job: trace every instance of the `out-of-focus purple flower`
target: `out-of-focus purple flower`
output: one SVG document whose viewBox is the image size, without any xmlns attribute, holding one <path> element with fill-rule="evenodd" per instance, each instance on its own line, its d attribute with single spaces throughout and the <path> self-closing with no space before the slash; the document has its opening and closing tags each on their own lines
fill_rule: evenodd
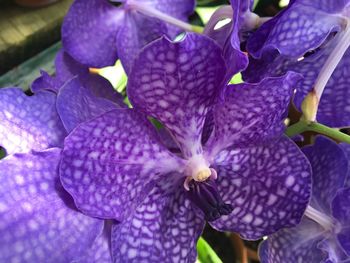
<svg viewBox="0 0 350 263">
<path fill-rule="evenodd" d="M 333 41 L 329 42 L 320 48 L 314 53 L 307 55 L 299 61 L 290 59 L 280 56 L 264 57 L 259 60 L 252 59 L 248 69 L 243 74 L 244 79 L 251 82 L 255 82 L 267 76 L 279 76 L 290 70 L 301 73 L 304 77 L 296 86 L 296 91 L 294 99 L 295 105 L 300 108 L 302 102 L 308 93 L 312 91 L 321 69 L 325 63 L 337 43 L 337 36 Z M 350 95 L 348 87 L 350 83 L 347 72 L 350 70 L 350 49 L 346 52 L 330 78 L 322 95 L 317 115 L 318 121 L 326 125 L 333 127 L 344 127 L 350 125 L 350 111 L 348 99 Z"/>
<path fill-rule="evenodd" d="M 89 90 L 93 95 L 97 97 L 101 97 L 112 101 L 116 103 L 120 106 L 123 106 L 123 97 L 117 92 L 113 88 L 109 81 L 102 77 L 96 74 L 92 74 L 89 72 L 89 68 L 83 65 L 76 61 L 64 51 L 60 50 L 57 55 L 55 61 L 55 67 L 56 71 L 54 76 L 50 76 L 49 74 L 44 71 L 41 72 L 41 77 L 39 77 L 33 82 L 31 86 L 31 90 L 35 93 L 41 90 L 49 90 L 58 93 L 60 88 L 64 86 L 66 82 L 70 81 L 73 77 L 78 77 L 80 82 L 82 86 Z"/>
<path fill-rule="evenodd" d="M 349 43 L 349 1 L 295 1 L 291 2 L 290 6 L 270 21 L 266 22 L 260 29 L 249 38 L 248 45 L 249 54 L 253 56 L 247 70 L 242 74 L 245 80 L 251 82 L 259 81 L 267 76 L 278 76 L 290 70 L 301 73 L 305 78 L 296 86 L 295 103 L 299 109 L 306 95 L 314 89 L 320 99 L 317 117 L 318 121 L 332 127 L 342 127 L 350 125 L 350 111 L 348 98 L 350 94 L 347 88 L 350 84 L 347 74 L 350 67 L 349 51 L 345 51 L 347 47 L 339 47 L 339 43 Z M 342 52 L 342 48 L 345 53 L 340 62 L 336 59 L 332 62 L 333 50 Z M 321 82 L 327 82 L 320 79 L 330 72 L 331 76 L 325 88 Z M 332 75 L 332 66 L 337 67 Z"/>
<path fill-rule="evenodd" d="M 191 262 L 196 258 L 195 244 L 204 227 L 205 220 L 219 230 L 238 231 L 244 238 L 255 239 L 284 227 L 297 225 L 309 200 L 311 180 L 309 163 L 292 141 L 281 135 L 282 118 L 292 94 L 292 87 L 299 78 L 297 74 L 289 73 L 282 77 L 267 79 L 258 84 L 246 84 L 227 86 L 221 85 L 226 75 L 225 63 L 221 55 L 221 50 L 210 38 L 189 33 L 181 42 L 172 43 L 163 37 L 144 48 L 136 60 L 129 78 L 128 95 L 135 109 L 121 109 L 110 111 L 78 126 L 66 139 L 60 169 L 61 181 L 65 188 L 73 197 L 76 205 L 86 214 L 102 218 L 117 219 L 121 223 L 113 227 L 112 248 L 114 260 L 118 262 L 139 262 L 145 260 L 179 261 L 184 260 Z M 168 129 L 181 151 L 178 155 L 171 152 L 163 145 L 157 132 L 147 119 L 146 115 L 156 118 Z M 208 109 L 212 109 L 213 130 L 205 146 L 201 144 L 203 126 Z M 219 101 L 223 93 L 225 100 Z"/>
<path fill-rule="evenodd" d="M 103 221 L 85 215 L 78 211 L 68 193 L 63 189 L 58 176 L 58 166 L 61 152 L 59 148 L 51 147 L 62 147 L 65 136 L 80 123 L 95 117 L 103 113 L 121 107 L 112 101 L 93 95 L 92 91 L 81 84 L 81 78 L 67 74 L 67 78 L 73 78 L 60 83 L 61 74 L 55 77 L 48 77 L 57 88 L 57 94 L 44 88 L 36 90 L 34 95 L 26 96 L 20 88 L 6 88 L 0 89 L 0 145 L 5 148 L 8 156 L 0 161 L 0 244 L 0 262 L 79 262 L 83 263 L 102 262 L 111 263 L 110 243 L 111 227 L 107 227 L 102 233 Z"/>
<path fill-rule="evenodd" d="M 335 143 L 323 137 L 317 137 L 315 144 L 302 149 L 311 162 L 313 172 L 313 192 L 310 204 L 312 206 L 307 208 L 305 215 L 300 224 L 294 228 L 284 229 L 268 237 L 267 241 L 264 241 L 260 248 L 260 255 L 263 263 L 272 262 L 277 263 L 281 262 L 285 263 L 304 262 L 316 263 L 323 262 L 346 262 L 350 257 L 350 188 L 345 185 L 348 169 L 349 160 L 342 149 Z"/>
<path fill-rule="evenodd" d="M 2 88 L 0 91 L 0 145 L 6 149 L 7 154 L 26 152 L 33 150 L 40 151 L 52 147 L 62 147 L 64 138 L 66 133 L 56 109 L 56 95 L 47 91 L 38 92 L 35 96 L 26 96 L 20 88 Z"/>
<path fill-rule="evenodd" d="M 83 257 L 93 245 L 96 238 L 102 231 L 103 221 L 87 216 L 76 210 L 73 201 L 60 184 L 58 174 L 58 166 L 60 158 L 60 149 L 52 148 L 45 151 L 11 155 L 0 161 L 0 244 L 0 262 L 72 262 Z"/>
<path fill-rule="evenodd" d="M 74 64 L 74 61 L 67 57 L 68 62 L 63 63 L 63 58 L 64 54 L 60 53 L 57 57 L 56 61 L 57 69 L 57 75 L 53 77 L 47 75 L 45 78 L 48 82 L 43 83 L 34 86 L 35 95 L 31 96 L 27 96 L 20 88 L 9 87 L 0 89 L 0 119 L 1 123 L 0 128 L 0 145 L 6 149 L 7 154 L 26 152 L 33 150 L 39 151 L 54 147 L 63 147 L 64 136 L 80 123 L 90 119 L 110 110 L 126 106 L 122 101 L 122 97 L 113 90 L 108 81 L 100 82 L 100 85 L 94 86 L 87 72 L 83 73 L 79 73 L 79 71 L 84 72 L 80 66 Z M 73 74 L 77 74 L 75 78 Z"/>
<path fill-rule="evenodd" d="M 132 65 L 133 60 L 141 48 L 150 42 L 164 35 L 166 35 L 172 38 L 181 32 L 181 29 L 175 27 L 162 21 L 155 17 L 146 16 L 143 13 L 151 8 L 154 12 L 158 12 L 166 14 L 181 20 L 186 21 L 189 15 L 193 13 L 195 5 L 195 0 L 130 0 L 120 1 L 121 5 L 117 7 L 113 5 L 114 1 L 102 0 L 75 0 L 70 9 L 64 21 L 62 29 L 62 39 L 64 48 L 72 57 L 81 63 L 90 67 L 102 67 L 112 65 L 120 58 L 126 72 L 129 73 Z"/>
<path fill-rule="evenodd" d="M 321 1 L 303 0 L 295 0 L 290 2 L 289 6 L 283 10 L 276 16 L 262 25 L 250 38 L 247 45 L 248 51 L 255 58 L 260 58 L 265 53 L 269 53 L 275 49 L 284 56 L 297 59 L 310 51 L 313 51 L 322 45 L 333 33 L 341 31 L 345 29 L 349 15 L 349 0 L 342 0 L 338 1 L 328 0 Z"/>
<path fill-rule="evenodd" d="M 245 42 L 247 34 L 258 26 L 259 22 L 259 17 L 251 11 L 254 2 L 250 0 L 231 0 L 231 6 L 223 6 L 216 11 L 211 18 L 205 28 L 204 33 L 205 34 L 215 40 L 223 49 L 223 55 L 228 66 L 227 75 L 227 79 L 230 80 L 233 75 L 245 69 L 248 65 L 248 56 L 245 52 L 241 50 L 241 44 Z M 218 29 L 214 29 L 219 21 L 224 19 L 231 19 L 231 22 Z"/>
</svg>

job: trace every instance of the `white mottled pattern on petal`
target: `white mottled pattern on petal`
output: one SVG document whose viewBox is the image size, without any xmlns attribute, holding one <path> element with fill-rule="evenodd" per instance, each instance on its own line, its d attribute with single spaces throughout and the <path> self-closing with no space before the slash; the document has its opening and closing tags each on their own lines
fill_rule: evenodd
<svg viewBox="0 0 350 263">
<path fill-rule="evenodd" d="M 113 227 L 112 238 L 112 253 L 115 262 L 127 262 L 131 263 L 148 262 L 166 262 L 181 263 L 194 262 L 196 258 L 196 243 L 204 227 L 205 222 L 202 213 L 186 197 L 182 184 L 170 182 L 170 187 L 163 180 L 159 184 L 136 210 L 134 214 L 123 222 Z"/>
<path fill-rule="evenodd" d="M 90 247 L 102 230 L 102 221 L 86 216 L 75 210 L 71 197 L 67 194 L 59 183 L 58 172 L 58 165 L 60 157 L 60 150 L 56 148 L 42 152 L 36 152 L 25 154 L 15 154 L 0 161 L 0 262 L 10 262 L 31 263 L 35 262 L 56 263 L 66 263 L 83 256 Z"/>
<path fill-rule="evenodd" d="M 240 233 L 245 239 L 257 239 L 269 234 L 273 233 L 282 228 L 294 226 L 299 223 L 309 201 L 311 193 L 311 172 L 310 165 L 307 159 L 295 144 L 288 137 L 283 137 L 278 140 L 258 146 L 252 146 L 248 148 L 228 150 L 222 151 L 215 160 L 215 167 L 218 175 L 217 184 L 224 202 L 232 205 L 233 209 L 232 213 L 217 220 L 211 223 L 214 227 L 223 231 L 231 231 Z"/>
<path fill-rule="evenodd" d="M 8 154 L 23 152 L 27 152 L 31 150 L 43 150 L 51 147 L 62 146 L 66 132 L 58 115 L 55 107 L 56 97 L 53 93 L 44 91 L 29 97 L 25 95 L 21 89 L 17 88 L 2 88 L 0 92 L 0 145 L 5 148 Z"/>
<path fill-rule="evenodd" d="M 260 60 L 256 60 L 252 59 L 248 68 L 243 74 L 245 80 L 251 82 L 256 82 L 268 76 L 279 76 L 288 71 L 292 71 L 297 72 L 303 75 L 303 79 L 295 86 L 296 90 L 294 101 L 295 105 L 300 109 L 301 104 L 307 94 L 312 90 L 321 69 L 324 65 L 330 54 L 338 43 L 339 35 L 332 40 L 318 49 L 312 54 L 308 54 L 303 60 L 299 61 L 295 59 L 287 59 L 282 56 L 265 56 Z M 329 80 L 325 88 L 320 101 L 317 116 L 317 121 L 331 127 L 345 127 L 350 126 L 350 88 L 350 78 L 348 77 L 350 70 L 350 48 L 345 53 Z"/>
<path fill-rule="evenodd" d="M 318 1 L 312 1 L 317 4 L 305 5 L 299 1 L 293 1 L 289 7 L 284 10 L 277 16 L 263 24 L 250 38 L 247 45 L 247 49 L 252 56 L 259 59 L 264 53 L 273 50 L 277 50 L 284 56 L 296 58 L 303 56 L 307 52 L 318 48 L 327 38 L 332 32 L 339 32 L 346 22 L 345 18 L 338 15 L 334 15 L 327 11 L 320 9 L 317 5 Z"/>
<path fill-rule="evenodd" d="M 184 161 L 171 153 L 162 145 L 154 127 L 150 123 L 145 116 L 132 109 L 117 109 L 104 114 L 79 126 L 66 138 L 63 153 L 60 170 L 61 179 L 64 187 L 73 197 L 79 209 L 90 215 L 105 218 L 116 219 L 120 221 L 129 215 L 144 199 L 152 188 L 155 181 L 167 172 L 183 169 Z"/>
<path fill-rule="evenodd" d="M 344 151 L 337 144 L 337 143 L 323 136 L 317 136 L 314 144 L 303 148 L 302 150 L 309 160 L 313 173 L 312 177 L 313 179 L 313 185 L 311 205 L 316 209 L 326 214 L 331 215 L 331 203 L 337 192 L 341 188 L 345 185 L 349 161 Z"/>
<path fill-rule="evenodd" d="M 179 144 L 184 156 L 187 157 L 200 153 L 202 150 L 200 142 L 205 116 L 210 106 L 214 104 L 221 90 L 221 85 L 225 75 L 226 70 L 225 63 L 222 57 L 220 48 L 210 39 L 204 36 L 193 34 L 187 34 L 185 38 L 180 42 L 171 42 L 164 38 L 158 40 L 147 46 L 140 54 L 136 60 L 129 79 L 128 88 L 128 95 L 135 108 L 139 109 L 161 121 L 172 133 Z"/>
<path fill-rule="evenodd" d="M 206 146 L 208 149 L 207 155 L 212 159 L 221 150 L 231 146 L 242 147 L 273 138 L 282 134 L 284 127 L 283 120 L 284 114 L 287 110 L 292 95 L 293 89 L 300 78 L 299 74 L 289 72 L 282 77 L 270 78 L 266 78 L 259 83 L 249 84 L 248 83 L 228 86 L 225 92 L 225 101 L 216 105 L 213 109 L 214 125 L 214 131 Z"/>
<path fill-rule="evenodd" d="M 296 227 L 288 229 L 283 229 L 268 237 L 268 239 L 261 244 L 259 248 L 259 255 L 262 263 L 294 263 L 298 262 L 317 263 L 323 262 L 326 256 L 321 250 L 317 248 L 318 243 L 325 237 L 322 235 L 323 229 L 318 224 L 308 219 L 303 219 L 301 223 Z"/>
<path fill-rule="evenodd" d="M 68 132 L 71 132 L 77 125 L 81 123 L 92 119 L 106 112 L 120 107 L 107 99 L 95 97 L 90 90 L 86 89 L 79 80 L 77 77 L 67 82 L 62 88 L 61 88 L 57 97 L 57 110 L 65 127 Z"/>
</svg>

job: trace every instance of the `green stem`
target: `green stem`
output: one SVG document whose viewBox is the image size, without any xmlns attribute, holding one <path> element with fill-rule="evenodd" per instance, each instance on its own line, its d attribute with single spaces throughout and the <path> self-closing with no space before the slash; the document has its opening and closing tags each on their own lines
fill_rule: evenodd
<svg viewBox="0 0 350 263">
<path fill-rule="evenodd" d="M 302 133 L 306 131 L 311 131 L 319 133 L 329 137 L 337 141 L 349 143 L 350 145 L 350 136 L 338 130 L 324 125 L 316 122 L 311 122 L 309 123 L 302 120 L 300 120 L 300 121 L 294 124 L 287 128 L 285 133 L 288 137 L 292 137 L 298 134 Z"/>
<path fill-rule="evenodd" d="M 312 122 L 308 125 L 307 130 L 316 132 L 327 136 L 341 142 L 345 142 L 350 144 L 350 136 L 336 129 L 328 127 L 319 123 L 313 122 Z"/>
<path fill-rule="evenodd" d="M 307 123 L 303 121 L 300 121 L 292 125 L 287 128 L 285 133 L 288 137 L 292 137 L 305 131 L 307 127 Z"/>
</svg>

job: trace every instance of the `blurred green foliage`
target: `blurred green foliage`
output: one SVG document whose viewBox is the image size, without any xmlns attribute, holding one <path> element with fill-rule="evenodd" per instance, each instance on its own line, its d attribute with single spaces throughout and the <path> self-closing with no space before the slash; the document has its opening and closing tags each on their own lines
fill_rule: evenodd
<svg viewBox="0 0 350 263">
<path fill-rule="evenodd" d="M 6 153 L 4 149 L 0 147 L 0 159 L 4 158 L 6 155 Z"/>
<path fill-rule="evenodd" d="M 219 258 L 215 252 L 207 242 L 201 237 L 199 238 L 197 245 L 198 258 L 197 262 L 202 263 L 222 263 L 221 259 Z"/>
</svg>

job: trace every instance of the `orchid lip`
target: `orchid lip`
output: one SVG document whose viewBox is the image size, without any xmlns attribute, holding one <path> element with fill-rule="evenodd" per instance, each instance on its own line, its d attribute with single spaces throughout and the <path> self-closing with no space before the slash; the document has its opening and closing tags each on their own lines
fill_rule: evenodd
<svg viewBox="0 0 350 263">
<path fill-rule="evenodd" d="M 206 180 L 202 182 L 194 181 L 196 180 L 191 180 L 188 184 L 189 189 L 187 192 L 190 200 L 200 209 L 201 209 L 205 216 L 205 219 L 210 222 L 218 219 L 224 215 L 228 215 L 232 212 L 233 208 L 230 204 L 224 203 L 219 192 L 214 178 L 211 177 Z"/>
</svg>

